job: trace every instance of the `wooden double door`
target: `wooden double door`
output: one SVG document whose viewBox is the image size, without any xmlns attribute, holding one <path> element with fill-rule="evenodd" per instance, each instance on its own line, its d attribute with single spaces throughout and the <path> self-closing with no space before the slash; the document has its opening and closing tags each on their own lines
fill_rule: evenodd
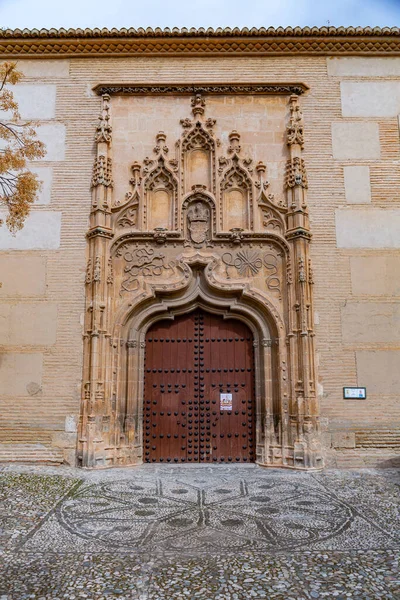
<svg viewBox="0 0 400 600">
<path fill-rule="evenodd" d="M 243 322 L 232 319 L 225 320 L 218 316 L 199 310 L 172 319 L 159 321 L 148 330 L 146 338 L 144 399 L 144 462 L 190 463 L 217 462 L 251 462 L 255 460 L 255 412 L 253 335 Z"/>
</svg>

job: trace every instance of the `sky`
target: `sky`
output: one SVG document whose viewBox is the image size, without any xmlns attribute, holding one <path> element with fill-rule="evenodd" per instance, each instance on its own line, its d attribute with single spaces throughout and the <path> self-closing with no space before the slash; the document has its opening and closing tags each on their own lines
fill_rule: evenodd
<svg viewBox="0 0 400 600">
<path fill-rule="evenodd" d="M 191 0 L 0 0 L 0 27 L 5 28 L 55 28 L 134 27 L 214 27 L 309 26 L 400 26 L 400 0 Z"/>
</svg>

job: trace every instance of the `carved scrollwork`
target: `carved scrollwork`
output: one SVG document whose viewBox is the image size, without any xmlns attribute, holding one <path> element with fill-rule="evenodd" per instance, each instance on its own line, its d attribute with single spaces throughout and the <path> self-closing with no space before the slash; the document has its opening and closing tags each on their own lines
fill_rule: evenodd
<svg viewBox="0 0 400 600">
<path fill-rule="evenodd" d="M 238 276 L 245 278 L 254 277 L 260 273 L 263 268 L 266 273 L 266 285 L 269 290 L 278 292 L 281 296 L 281 282 L 278 263 L 278 258 L 275 253 L 269 252 L 262 253 L 257 250 L 247 249 L 247 248 L 236 253 L 226 252 L 222 255 L 221 259 L 225 266 L 225 270 L 227 278 L 231 278 L 231 273 L 230 268 L 234 268 L 237 272 Z"/>
<path fill-rule="evenodd" d="M 166 262 L 165 254 L 158 252 L 151 248 L 137 248 L 131 249 L 128 243 L 119 248 L 116 255 L 123 258 L 125 262 L 124 273 L 124 277 L 121 286 L 120 295 L 124 292 L 133 292 L 139 289 L 139 276 L 148 277 L 159 277 L 166 271 L 174 272 L 175 268 L 175 261 Z"/>
<path fill-rule="evenodd" d="M 259 252 L 252 250 L 247 249 L 237 252 L 235 256 L 233 253 L 227 252 L 222 255 L 222 261 L 226 266 L 225 270 L 228 278 L 230 277 L 228 267 L 234 267 L 240 277 L 252 277 L 258 274 L 263 265 Z"/>
</svg>

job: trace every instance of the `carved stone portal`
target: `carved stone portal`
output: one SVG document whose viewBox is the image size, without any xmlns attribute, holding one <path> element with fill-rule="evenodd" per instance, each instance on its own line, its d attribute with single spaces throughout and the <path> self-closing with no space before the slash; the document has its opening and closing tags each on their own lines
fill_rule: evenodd
<svg viewBox="0 0 400 600">
<path fill-rule="evenodd" d="M 226 318 L 240 319 L 251 329 L 255 346 L 256 426 L 256 460 L 259 465 L 301 468 L 322 468 L 316 384 L 313 321 L 312 270 L 309 255 L 310 233 L 306 198 L 307 182 L 305 163 L 301 156 L 303 145 L 303 120 L 297 95 L 289 98 L 290 119 L 287 128 L 287 174 L 281 173 L 282 195 L 278 199 L 270 192 L 266 164 L 242 155 L 239 131 L 230 132 L 226 148 L 215 135 L 216 120 L 207 115 L 206 98 L 197 93 L 191 100 L 192 117 L 181 116 L 181 137 L 170 145 L 164 132 L 157 134 L 152 157 L 133 156 L 130 179 L 124 199 L 113 197 L 112 164 L 112 99 L 105 93 L 96 137 L 97 149 L 93 178 L 86 281 L 86 306 L 82 403 L 78 456 L 79 464 L 87 468 L 142 463 L 144 358 L 146 331 L 157 320 L 170 318 L 198 307 Z"/>
</svg>

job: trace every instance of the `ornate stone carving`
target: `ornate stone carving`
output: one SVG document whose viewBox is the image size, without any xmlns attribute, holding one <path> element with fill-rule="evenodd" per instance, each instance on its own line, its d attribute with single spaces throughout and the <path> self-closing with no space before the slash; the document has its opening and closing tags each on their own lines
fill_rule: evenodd
<svg viewBox="0 0 400 600">
<path fill-rule="evenodd" d="M 303 131 L 304 127 L 303 120 L 303 116 L 300 107 L 297 94 L 290 97 L 289 109 L 290 107 L 290 118 L 289 123 L 287 129 L 287 143 L 290 147 L 290 145 L 298 144 L 302 149 L 304 146 L 304 136 Z"/>
<path fill-rule="evenodd" d="M 210 241 L 210 209 L 206 202 L 198 200 L 189 205 L 187 212 L 187 227 L 191 241 L 196 245 L 200 245 Z"/>
<path fill-rule="evenodd" d="M 187 152 L 193 149 L 200 148 L 210 150 L 214 150 L 215 143 L 209 132 L 204 129 L 202 123 L 198 120 L 194 125 L 192 129 L 184 136 L 182 143 L 182 148 L 183 152 Z"/>
<path fill-rule="evenodd" d="M 111 85 L 101 84 L 95 87 L 96 93 L 100 95 L 106 93 L 112 95 L 123 95 L 182 94 L 251 94 L 279 94 L 288 95 L 292 94 L 301 95 L 309 88 L 302 83 L 282 84 L 257 84 L 229 83 L 227 84 L 160 84 L 156 86 L 151 84 L 129 85 Z"/>
<path fill-rule="evenodd" d="M 110 122 L 110 95 L 107 93 L 102 93 L 102 111 L 100 116 L 98 125 L 96 130 L 95 141 L 98 143 L 105 143 L 109 144 L 111 142 L 112 132 L 112 128 Z"/>
<path fill-rule="evenodd" d="M 137 226 L 137 220 L 138 208 L 136 204 L 127 208 L 121 215 L 117 220 L 117 226 L 123 228 L 129 228 Z"/>
<path fill-rule="evenodd" d="M 92 281 L 92 262 L 90 257 L 87 262 L 85 280 L 85 282 L 87 285 L 91 283 Z"/>
<path fill-rule="evenodd" d="M 241 244 L 244 239 L 244 235 L 243 234 L 244 230 L 241 228 L 233 228 L 231 229 L 230 230 L 230 240 L 231 240 L 233 244 Z"/>
<path fill-rule="evenodd" d="M 275 254 L 271 253 L 265 253 L 263 257 L 263 263 L 267 272 L 266 283 L 267 287 L 269 290 L 278 292 L 281 297 L 281 281 L 278 269 L 278 258 Z"/>
<path fill-rule="evenodd" d="M 228 267 L 234 267 L 240 277 L 252 277 L 258 274 L 263 265 L 262 259 L 259 252 L 254 250 L 246 249 L 240 251 L 235 254 L 227 252 L 222 255 L 222 260 L 226 267 L 226 274 L 229 279 L 230 276 Z"/>
<path fill-rule="evenodd" d="M 193 116 L 196 118 L 203 115 L 204 113 L 205 101 L 201 94 L 197 92 L 195 96 L 191 98 L 192 112 Z"/>
<path fill-rule="evenodd" d="M 285 182 L 287 188 L 292 188 L 296 186 L 300 186 L 306 189 L 308 188 L 308 182 L 306 169 L 304 159 L 297 157 L 292 158 L 287 161 Z"/>
<path fill-rule="evenodd" d="M 107 284 L 111 284 L 110 285 L 114 283 L 113 261 L 112 257 L 109 257 L 108 262 L 108 269 L 107 280 Z"/>
<path fill-rule="evenodd" d="M 268 289 L 272 291 L 277 291 L 281 296 L 281 282 L 278 265 L 278 260 L 277 255 L 271 252 L 261 253 L 259 251 L 246 248 L 235 253 L 226 252 L 222 255 L 221 259 L 225 266 L 225 270 L 227 278 L 231 278 L 231 273 L 230 268 L 234 268 L 237 272 L 238 276 L 246 278 L 254 277 L 260 273 L 263 268 L 266 273 L 266 284 Z"/>
<path fill-rule="evenodd" d="M 166 144 L 166 137 L 165 132 L 161 131 L 157 134 L 156 139 L 156 146 L 154 147 L 154 151 L 157 155 L 162 153 L 166 154 L 169 152 L 169 148 Z"/>
<path fill-rule="evenodd" d="M 101 260 L 100 256 L 96 256 L 94 265 L 93 274 L 93 282 L 100 282 L 101 280 L 101 271 L 102 273 L 101 266 Z"/>
<path fill-rule="evenodd" d="M 262 210 L 263 218 L 262 224 L 264 228 L 274 231 L 278 231 L 279 233 L 283 233 L 284 227 L 282 221 L 272 210 L 267 208 L 267 209 Z"/>
<path fill-rule="evenodd" d="M 123 258 L 125 262 L 124 273 L 124 277 L 121 285 L 121 289 L 120 293 L 127 292 L 133 292 L 139 290 L 139 276 L 148 277 L 159 277 L 166 271 L 174 272 L 175 265 L 174 261 L 166 262 L 166 258 L 163 253 L 157 252 L 151 248 L 136 248 L 132 249 L 129 244 L 125 244 L 118 249 L 117 256 Z"/>
<path fill-rule="evenodd" d="M 230 132 L 228 143 L 220 150 L 213 130 L 223 126 L 207 115 L 204 97 L 196 92 L 192 101 L 193 118 L 181 119 L 182 135 L 169 145 L 165 133 L 157 133 L 151 155 L 132 164 L 131 189 L 111 209 L 112 192 L 103 157 L 107 160 L 112 150 L 111 145 L 100 142 L 93 198 L 90 230 L 88 234 L 89 252 L 86 279 L 85 354 L 82 399 L 83 408 L 80 441 L 81 463 L 87 466 L 137 464 L 142 460 L 141 446 L 143 386 L 144 327 L 158 318 L 167 318 L 202 304 L 226 318 L 240 318 L 250 323 L 256 334 L 257 442 L 257 461 L 263 465 L 317 467 L 322 463 L 316 439 L 318 430 L 313 339 L 312 273 L 308 250 L 310 237 L 306 201 L 306 175 L 301 156 L 301 114 L 293 104 L 288 132 L 293 142 L 288 145 L 287 204 L 271 194 L 266 164 L 241 157 L 240 134 L 235 130 Z M 212 94 L 223 88 L 217 85 Z"/>
<path fill-rule="evenodd" d="M 107 158 L 103 155 L 101 155 L 96 158 L 94 162 L 92 179 L 91 186 L 96 187 L 100 185 L 107 187 L 113 187 L 112 174 L 112 158 Z"/>
<path fill-rule="evenodd" d="M 165 243 L 167 239 L 167 230 L 168 229 L 159 227 L 154 229 L 154 238 L 156 242 L 156 243 L 160 244 L 160 245 Z"/>
<path fill-rule="evenodd" d="M 228 147 L 228 153 L 232 154 L 239 154 L 241 150 L 240 141 L 240 134 L 235 130 L 233 130 L 229 135 L 229 140 L 230 144 Z"/>
</svg>

